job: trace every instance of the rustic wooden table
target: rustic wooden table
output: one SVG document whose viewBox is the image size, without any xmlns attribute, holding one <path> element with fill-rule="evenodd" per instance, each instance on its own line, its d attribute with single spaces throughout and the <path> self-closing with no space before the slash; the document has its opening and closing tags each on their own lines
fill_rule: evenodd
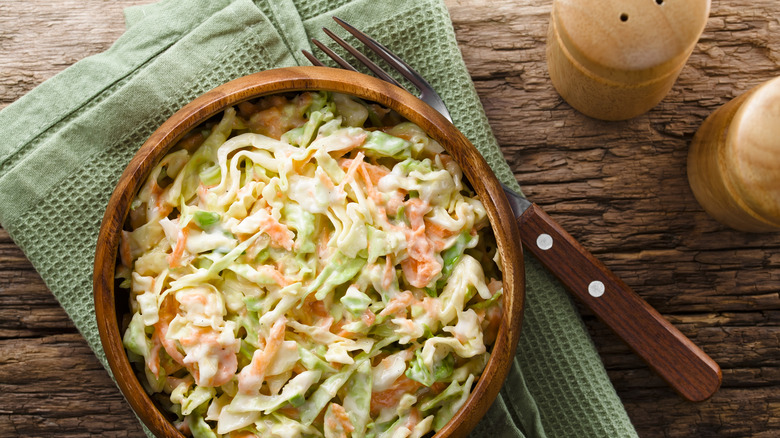
<svg viewBox="0 0 780 438">
<path fill-rule="evenodd" d="M 686 179 L 686 155 L 691 138 L 704 118 L 719 106 L 752 87 L 780 73 L 780 3 L 775 0 L 714 0 L 706 30 L 671 93 L 651 112 L 626 122 L 599 122 L 582 116 L 561 100 L 552 87 L 547 72 L 544 49 L 551 1 L 511 0 L 446 0 L 463 54 L 495 133 L 525 192 L 633 288 L 713 357 L 723 368 L 723 387 L 709 401 L 694 404 L 681 400 L 600 323 L 587 314 L 585 319 L 625 407 L 641 437 L 780 437 L 780 233 L 755 235 L 731 231 L 709 218 L 693 198 Z M 143 436 L 140 427 L 124 400 L 36 272 L 5 231 L 0 233 L 0 436 Z M 105 50 L 123 31 L 122 7 L 149 0 L 102 1 L 98 0 L 5 0 L 0 3 L 0 108 L 6 106 L 39 84 L 80 59 Z"/>
</svg>

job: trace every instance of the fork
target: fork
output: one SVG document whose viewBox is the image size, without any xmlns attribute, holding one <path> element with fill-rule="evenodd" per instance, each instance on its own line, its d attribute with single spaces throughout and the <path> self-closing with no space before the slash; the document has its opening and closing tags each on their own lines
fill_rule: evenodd
<svg viewBox="0 0 780 438">
<path fill-rule="evenodd" d="M 576 297 L 624 341 L 642 359 L 680 395 L 689 401 L 704 401 L 720 387 L 722 377 L 720 366 L 645 301 L 568 233 L 538 206 L 502 183 L 504 191 L 516 217 L 523 246 L 537 257 L 548 270 Z M 343 20 L 333 17 L 335 21 L 416 88 L 419 98 L 452 122 L 451 117 L 442 99 L 423 77 L 399 57 L 375 40 Z M 405 88 L 376 63 L 329 29 L 323 28 L 324 33 L 378 77 L 399 87 Z M 358 71 L 349 62 L 314 37 L 311 42 L 343 69 Z M 315 65 L 326 66 L 310 52 L 303 50 L 303 54 Z"/>
</svg>

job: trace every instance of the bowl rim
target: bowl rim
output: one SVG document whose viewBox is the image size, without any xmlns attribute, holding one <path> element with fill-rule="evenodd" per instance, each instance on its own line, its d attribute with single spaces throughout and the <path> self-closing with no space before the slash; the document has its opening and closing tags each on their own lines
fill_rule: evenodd
<svg viewBox="0 0 780 438">
<path fill-rule="evenodd" d="M 360 73 L 325 67 L 284 67 L 243 76 L 221 85 L 192 100 L 164 122 L 141 147 L 124 170 L 110 198 L 100 227 L 95 254 L 93 276 L 93 297 L 98 330 L 107 361 L 119 388 L 138 417 L 157 436 L 183 437 L 147 394 L 133 370 L 124 348 L 116 312 L 116 299 L 114 278 L 120 234 L 133 198 L 152 169 L 185 133 L 228 107 L 250 99 L 273 94 L 321 90 L 348 94 L 381 104 L 396 111 L 403 117 L 419 126 L 430 136 L 440 143 L 458 163 L 485 205 L 501 258 L 504 286 L 502 322 L 488 362 L 465 403 L 447 424 L 435 434 L 435 438 L 466 436 L 486 413 L 502 387 L 513 361 L 521 329 L 525 299 L 525 277 L 522 248 L 515 218 L 497 178 L 479 152 L 454 125 L 435 110 L 402 88 Z"/>
</svg>

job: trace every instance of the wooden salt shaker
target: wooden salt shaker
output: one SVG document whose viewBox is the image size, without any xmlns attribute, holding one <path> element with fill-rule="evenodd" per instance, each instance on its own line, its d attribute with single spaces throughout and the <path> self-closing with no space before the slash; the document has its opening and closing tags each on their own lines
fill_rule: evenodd
<svg viewBox="0 0 780 438">
<path fill-rule="evenodd" d="M 655 106 L 668 93 L 693 50 L 705 26 L 710 11 L 710 0 L 554 0 L 547 40 L 547 64 L 552 82 L 560 95 L 573 107 L 587 116 L 604 120 L 624 120 L 640 115 Z"/>
<path fill-rule="evenodd" d="M 714 111 L 703 123 L 695 135 L 689 150 L 688 163 L 688 178 L 695 197 L 705 210 L 718 221 L 734 229 L 751 232 L 780 231 L 780 76 L 752 89 Z"/>
</svg>

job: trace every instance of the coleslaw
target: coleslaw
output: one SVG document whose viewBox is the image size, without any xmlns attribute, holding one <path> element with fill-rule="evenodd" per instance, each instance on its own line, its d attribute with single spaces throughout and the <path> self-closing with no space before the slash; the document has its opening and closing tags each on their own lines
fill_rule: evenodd
<svg viewBox="0 0 780 438">
<path fill-rule="evenodd" d="M 293 95 L 276 95 L 238 104 L 189 133 L 156 165 L 135 198 L 121 240 L 117 276 L 131 295 L 123 342 L 145 388 L 170 415 L 180 430 L 195 437 L 422 437 L 442 428 L 464 404 L 486 364 L 501 321 L 503 291 L 499 258 L 483 205 L 464 181 L 460 167 L 426 132 L 386 108 L 349 96 L 326 92 L 306 92 Z"/>
</svg>

